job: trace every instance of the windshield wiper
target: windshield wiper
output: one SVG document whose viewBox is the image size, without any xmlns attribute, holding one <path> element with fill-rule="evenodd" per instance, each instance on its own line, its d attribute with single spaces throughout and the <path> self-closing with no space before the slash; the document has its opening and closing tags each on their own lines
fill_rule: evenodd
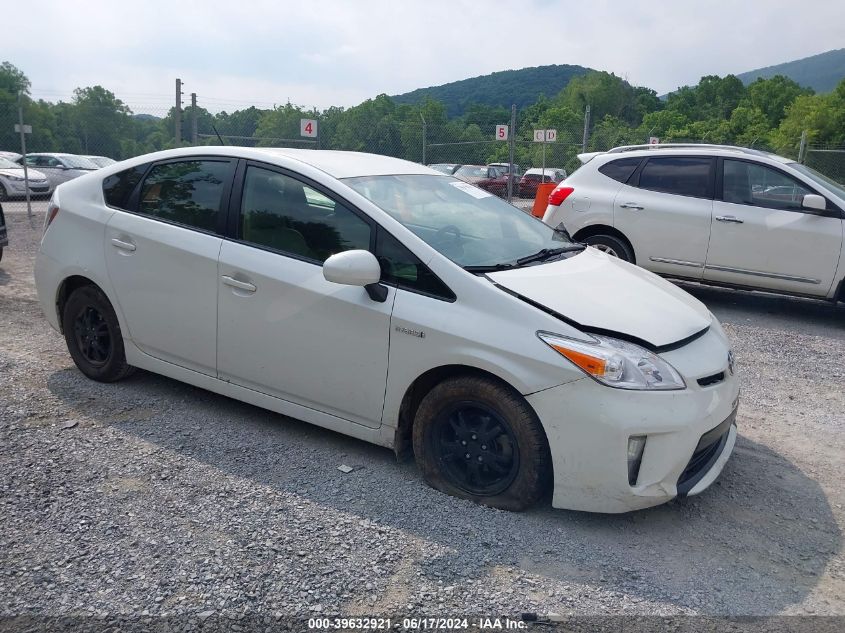
<svg viewBox="0 0 845 633">
<path fill-rule="evenodd" d="M 517 259 L 515 263 L 520 266 L 525 264 L 548 259 L 557 255 L 569 252 L 574 252 L 583 250 L 585 246 L 578 244 L 573 244 L 565 247 L 553 248 L 544 248 L 536 253 Z"/>
<path fill-rule="evenodd" d="M 472 273 L 484 273 L 505 270 L 517 267 L 517 263 L 496 263 L 498 264 L 486 265 L 476 265 L 464 266 L 465 270 Z"/>
</svg>

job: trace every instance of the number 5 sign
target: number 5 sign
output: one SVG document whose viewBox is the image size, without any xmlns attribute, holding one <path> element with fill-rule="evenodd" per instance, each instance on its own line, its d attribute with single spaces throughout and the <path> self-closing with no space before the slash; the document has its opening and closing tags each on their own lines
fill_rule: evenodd
<svg viewBox="0 0 845 633">
<path fill-rule="evenodd" d="M 508 136 L 508 125 L 497 125 L 496 127 L 495 140 L 507 140 Z"/>
<path fill-rule="evenodd" d="M 318 121 L 311 119 L 301 119 L 300 124 L 300 135 L 304 137 L 317 137 L 317 131 Z"/>
</svg>

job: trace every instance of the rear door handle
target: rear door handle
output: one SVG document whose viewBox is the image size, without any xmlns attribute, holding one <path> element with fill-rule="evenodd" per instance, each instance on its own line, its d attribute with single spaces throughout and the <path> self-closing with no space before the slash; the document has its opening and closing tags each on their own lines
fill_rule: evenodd
<svg viewBox="0 0 845 633">
<path fill-rule="evenodd" d="M 252 293 L 257 291 L 257 287 L 251 283 L 238 280 L 230 276 L 224 275 L 221 278 L 224 284 L 237 289 Z"/>
<path fill-rule="evenodd" d="M 633 202 L 627 202 L 629 203 L 624 203 L 620 204 L 620 208 L 635 210 L 642 210 L 645 208 Z"/>
<path fill-rule="evenodd" d="M 111 239 L 112 245 L 119 249 L 131 252 L 134 252 L 136 249 L 136 245 L 130 242 L 125 241 L 115 238 Z"/>
<path fill-rule="evenodd" d="M 744 221 L 733 216 L 716 216 L 716 220 L 721 222 L 741 224 L 745 222 Z"/>
</svg>

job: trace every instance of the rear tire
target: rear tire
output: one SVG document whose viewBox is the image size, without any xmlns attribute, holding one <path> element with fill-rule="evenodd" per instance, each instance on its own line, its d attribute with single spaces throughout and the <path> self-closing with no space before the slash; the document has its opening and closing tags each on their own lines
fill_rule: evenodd
<svg viewBox="0 0 845 633">
<path fill-rule="evenodd" d="M 634 263 L 634 254 L 630 246 L 622 239 L 613 235 L 601 234 L 590 236 L 581 241 L 586 244 L 595 247 L 599 250 L 627 262 Z"/>
<path fill-rule="evenodd" d="M 99 382 L 112 382 L 120 380 L 129 375 L 134 369 L 126 361 L 122 336 L 118 320 L 108 299 L 100 289 L 92 284 L 75 289 L 65 303 L 62 318 L 63 331 L 69 352 L 79 370 L 88 377 Z"/>
<path fill-rule="evenodd" d="M 422 400 L 416 414 L 413 430 L 413 444 L 416 462 L 427 483 L 441 492 L 504 510 L 521 511 L 533 506 L 547 489 L 551 478 L 551 461 L 547 440 L 535 413 L 521 395 L 512 389 L 489 378 L 474 376 L 465 376 L 447 380 L 435 386 Z"/>
</svg>

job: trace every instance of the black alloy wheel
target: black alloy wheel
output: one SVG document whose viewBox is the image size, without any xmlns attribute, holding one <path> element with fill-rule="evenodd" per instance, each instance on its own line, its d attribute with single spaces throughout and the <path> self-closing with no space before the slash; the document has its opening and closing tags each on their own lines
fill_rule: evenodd
<svg viewBox="0 0 845 633">
<path fill-rule="evenodd" d="M 494 496 L 503 492 L 513 483 L 519 470 L 519 454 L 517 441 L 509 425 L 498 413 L 478 402 L 465 401 L 456 404 L 440 413 L 435 423 L 436 448 L 443 473 L 453 485 L 472 495 L 483 496 Z"/>
</svg>

